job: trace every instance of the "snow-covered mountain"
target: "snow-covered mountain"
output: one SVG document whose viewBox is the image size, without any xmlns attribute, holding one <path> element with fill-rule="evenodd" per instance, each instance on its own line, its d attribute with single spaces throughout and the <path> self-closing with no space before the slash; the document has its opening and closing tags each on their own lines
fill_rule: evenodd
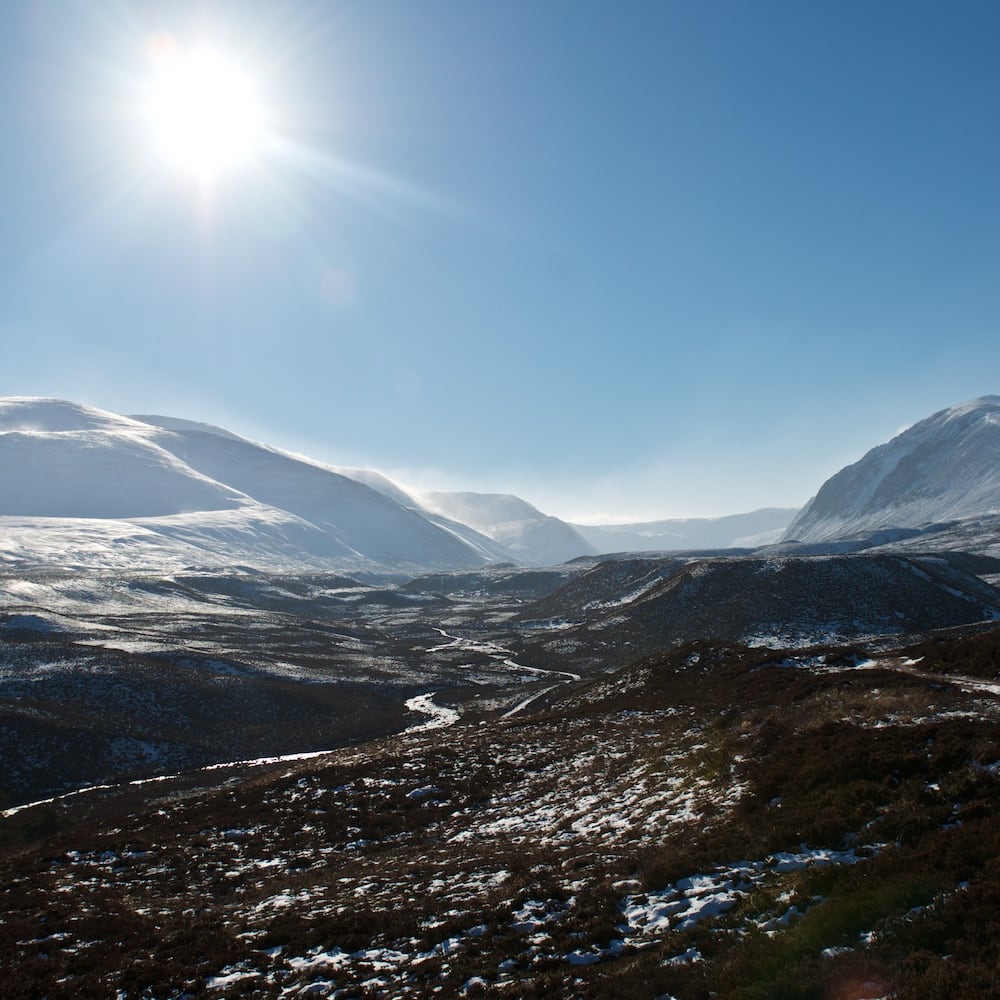
<svg viewBox="0 0 1000 1000">
<path fill-rule="evenodd" d="M 355 480 L 388 497 L 403 507 L 416 510 L 424 517 L 444 530 L 456 536 L 470 546 L 488 562 L 522 562 L 515 554 L 490 537 L 467 524 L 447 517 L 427 507 L 382 473 L 368 469 L 332 467 L 338 473 Z"/>
<path fill-rule="evenodd" d="M 95 518 L 142 518 L 175 515 L 192 510 L 215 511 L 239 508 L 243 498 L 238 492 L 193 470 L 157 442 L 154 430 L 138 421 L 60 401 L 0 399 L 0 468 L 4 469 L 0 492 L 0 515 Z"/>
<path fill-rule="evenodd" d="M 785 541 L 820 542 L 892 528 L 905 528 L 1000 514 L 1000 396 L 985 396 L 936 413 L 916 424 L 831 477 L 788 527 Z"/>
<path fill-rule="evenodd" d="M 712 518 L 669 519 L 647 522 L 601 525 L 572 524 L 573 528 L 600 553 L 655 551 L 673 551 L 743 547 L 750 548 L 779 540 L 797 512 L 797 508 L 764 508 L 751 512 Z"/>
<path fill-rule="evenodd" d="M 378 491 L 322 465 L 250 441 L 218 428 L 168 417 L 124 417 L 78 404 L 56 400 L 15 397 L 0 400 L 0 562 L 123 567 L 137 564 L 219 566 L 241 564 L 270 569 L 315 567 L 398 572 L 477 567 L 494 558 L 412 507 L 402 505 Z"/>
<path fill-rule="evenodd" d="M 566 522 L 543 513 L 526 501 L 512 494 L 491 494 L 471 492 L 430 492 L 421 494 L 420 499 L 424 507 L 433 512 L 467 525 L 495 540 L 521 562 L 537 566 L 554 565 L 582 555 L 595 555 L 597 550 Z"/>
<path fill-rule="evenodd" d="M 957 547 L 975 524 L 992 539 L 1000 511 L 1000 397 L 989 395 L 932 415 L 833 476 L 793 521 L 791 509 L 772 508 L 720 518 L 677 519 L 624 525 L 573 525 L 545 514 L 521 498 L 507 494 L 439 492 L 414 495 L 377 471 L 333 467 L 249 440 L 219 427 L 166 416 L 121 416 L 76 403 L 26 397 L 0 398 L 0 565 L 53 565 L 115 568 L 247 566 L 267 570 L 323 570 L 405 574 L 471 569 L 496 562 L 545 567 L 596 553 L 753 547 L 773 543 L 786 524 L 781 545 L 872 547 L 883 535 L 887 543 L 946 524 L 961 532 L 956 544 L 945 546 L 938 530 L 938 547 Z"/>
</svg>

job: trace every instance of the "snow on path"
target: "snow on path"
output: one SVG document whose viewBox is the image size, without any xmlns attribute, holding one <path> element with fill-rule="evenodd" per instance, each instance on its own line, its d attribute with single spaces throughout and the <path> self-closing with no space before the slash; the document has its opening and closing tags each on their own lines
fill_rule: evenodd
<svg viewBox="0 0 1000 1000">
<path fill-rule="evenodd" d="M 517 663 L 517 662 L 509 658 L 504 661 L 506 665 L 516 669 L 522 670 L 541 675 L 562 678 L 559 682 L 548 686 L 528 697 L 504 713 L 501 718 L 506 719 L 522 712 L 533 703 L 565 683 L 581 680 L 581 675 L 572 672 L 559 670 L 549 670 Z"/>
<path fill-rule="evenodd" d="M 429 730 L 448 727 L 455 724 L 460 719 L 460 714 L 457 710 L 436 704 L 432 701 L 435 691 L 408 699 L 404 704 L 411 711 L 429 716 L 428 721 L 409 726 L 402 732 L 407 733 L 425 732 Z"/>
<path fill-rule="evenodd" d="M 554 684 L 544 688 L 525 699 L 501 715 L 502 720 L 509 718 L 522 712 L 534 702 L 550 692 L 558 688 L 562 684 Z"/>
<path fill-rule="evenodd" d="M 180 772 L 138 779 L 117 783 L 88 785 L 62 794 L 12 807 L 0 812 L 0 818 L 9 818 L 24 810 L 38 806 L 52 804 L 92 792 L 112 790 L 129 787 L 138 787 L 180 778 L 194 774 L 239 767 L 256 767 L 279 763 L 294 762 L 318 757 L 338 752 L 337 750 L 322 750 L 215 763 L 203 766 L 188 772 Z"/>
<path fill-rule="evenodd" d="M 461 650 L 489 655 L 501 655 L 508 654 L 509 650 L 494 642 L 456 636 L 437 626 L 431 626 L 443 639 L 450 640 L 439 645 L 430 647 L 425 651 L 429 654 L 449 650 Z"/>
<path fill-rule="evenodd" d="M 932 682 L 953 684 L 966 693 L 982 693 L 1000 697 L 1000 682 L 986 680 L 970 676 L 928 672 L 915 669 L 921 660 L 889 658 L 863 660 L 854 667 L 844 669 L 887 669 Z"/>
<path fill-rule="evenodd" d="M 567 682 L 572 681 L 581 681 L 581 675 L 573 672 L 561 670 L 553 670 L 521 664 L 510 658 L 506 658 L 504 663 L 512 668 L 537 674 L 547 676 L 559 676 L 565 678 Z"/>
<path fill-rule="evenodd" d="M 1000 697 L 1000 683 L 963 675 L 939 674 L 927 673 L 915 670 L 908 663 L 895 668 L 899 671 L 937 682 L 952 683 L 967 693 L 982 693 Z"/>
</svg>

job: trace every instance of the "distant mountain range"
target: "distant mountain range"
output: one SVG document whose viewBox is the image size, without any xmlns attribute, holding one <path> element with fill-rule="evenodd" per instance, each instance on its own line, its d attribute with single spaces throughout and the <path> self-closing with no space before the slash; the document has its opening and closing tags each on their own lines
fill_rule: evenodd
<svg viewBox="0 0 1000 1000">
<path fill-rule="evenodd" d="M 596 554 L 598 550 L 589 543 L 576 528 L 557 518 L 546 515 L 526 501 L 509 494 L 487 494 L 471 492 L 431 492 L 420 495 L 427 509 L 465 523 L 502 544 L 516 560 L 536 565 L 554 565 L 582 555 Z"/>
<path fill-rule="evenodd" d="M 649 522 L 605 525 L 573 525 L 577 532 L 600 553 L 741 548 L 752 548 L 778 541 L 782 537 L 799 508 L 764 508 L 752 512 L 713 518 L 668 519 Z"/>
<path fill-rule="evenodd" d="M 240 566 L 271 570 L 334 570 L 354 573 L 410 575 L 502 563 L 539 567 L 606 553 L 753 548 L 779 543 L 780 550 L 919 546 L 923 533 L 933 534 L 936 548 L 997 552 L 1000 543 L 1000 397 L 988 396 L 933 414 L 830 478 L 802 511 L 775 507 L 718 518 L 677 519 L 622 525 L 569 524 L 512 495 L 457 492 L 410 493 L 377 471 L 331 467 L 246 439 L 224 429 L 177 418 L 151 415 L 125 417 L 72 402 L 24 397 L 0 398 L 0 566 L 47 565 L 121 568 L 151 564 L 162 568 Z"/>
</svg>

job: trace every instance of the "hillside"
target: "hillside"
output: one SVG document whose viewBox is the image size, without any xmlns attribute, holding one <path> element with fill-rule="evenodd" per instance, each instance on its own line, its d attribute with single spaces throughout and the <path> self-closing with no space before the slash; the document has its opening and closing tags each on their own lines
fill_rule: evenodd
<svg viewBox="0 0 1000 1000">
<path fill-rule="evenodd" d="M 321 529 L 324 533 L 369 560 L 388 566 L 401 563 L 416 566 L 474 567 L 484 561 L 462 541 L 429 522 L 412 508 L 404 507 L 382 493 L 320 465 L 238 438 L 200 430 L 164 430 L 156 437 L 161 446 L 198 471 L 214 479 L 231 485 L 264 505 L 288 512 Z"/>
<path fill-rule="evenodd" d="M 520 562 L 512 552 L 489 536 L 466 524 L 429 509 L 385 475 L 374 470 L 349 468 L 334 468 L 340 474 L 357 481 L 388 497 L 404 507 L 416 510 L 427 520 L 460 539 L 481 555 L 484 560 L 493 563 Z"/>
<path fill-rule="evenodd" d="M 248 498 L 241 492 L 196 471 L 158 443 L 148 424 L 60 401 L 0 399 L 0 463 L 4 471 L 0 492 L 0 515 L 98 519 L 107 518 L 139 518 L 175 515 L 191 510 L 216 511 L 237 509 Z"/>
<path fill-rule="evenodd" d="M 979 678 L 983 661 L 997 656 L 998 633 L 982 631 L 888 649 L 826 647 L 790 654 L 715 644 L 697 644 L 553 694 L 548 710 L 518 718 L 454 720 L 331 752 L 256 761 L 100 789 L 0 815 L 0 969 L 9 1000 L 95 996 L 501 996 L 595 1000 L 611 997 L 746 1000 L 780 997 L 927 998 L 995 997 L 1000 799 L 997 684 Z"/>
<path fill-rule="evenodd" d="M 641 655 L 685 642 L 713 638 L 756 646 L 797 647 L 826 642 L 909 634 L 1000 619 L 1000 593 L 981 577 L 1000 571 L 1000 560 L 951 554 L 897 554 L 888 552 L 831 556 L 629 557 L 610 558 L 568 580 L 563 586 L 520 611 L 519 619 L 537 632 L 532 653 L 538 662 L 574 663 L 578 666 L 621 665 Z"/>
<path fill-rule="evenodd" d="M 582 555 L 596 554 L 596 550 L 575 528 L 560 519 L 544 514 L 528 502 L 514 495 L 467 492 L 425 492 L 419 499 L 430 510 L 472 527 L 501 544 L 514 558 L 526 564 L 539 566 L 554 565 Z"/>
<path fill-rule="evenodd" d="M 376 490 L 321 465 L 242 438 L 225 430 L 173 417 L 122 417 L 75 403 L 19 397 L 0 400 L 0 458 L 6 471 L 0 486 L 0 564 L 117 567 L 249 566 L 264 569 L 326 569 L 403 574 L 435 569 L 472 568 L 508 555 L 472 533 L 432 521 L 417 508 L 400 504 Z"/>
</svg>

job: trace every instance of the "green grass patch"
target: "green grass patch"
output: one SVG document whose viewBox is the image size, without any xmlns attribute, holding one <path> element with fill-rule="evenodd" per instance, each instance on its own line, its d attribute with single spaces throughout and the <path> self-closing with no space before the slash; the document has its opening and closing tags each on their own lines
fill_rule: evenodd
<svg viewBox="0 0 1000 1000">
<path fill-rule="evenodd" d="M 928 871 L 879 873 L 874 865 L 848 869 L 829 869 L 816 873 L 808 880 L 812 889 L 827 887 L 829 895 L 810 909 L 800 920 L 786 931 L 772 937 L 763 933 L 753 934 L 736 953 L 725 978 L 743 984 L 726 995 L 734 1000 L 773 1000 L 777 998 L 805 998 L 817 995 L 816 964 L 826 948 L 857 948 L 861 935 L 874 929 L 885 920 L 905 914 L 914 908 L 927 905 L 942 888 L 940 879 Z"/>
</svg>

